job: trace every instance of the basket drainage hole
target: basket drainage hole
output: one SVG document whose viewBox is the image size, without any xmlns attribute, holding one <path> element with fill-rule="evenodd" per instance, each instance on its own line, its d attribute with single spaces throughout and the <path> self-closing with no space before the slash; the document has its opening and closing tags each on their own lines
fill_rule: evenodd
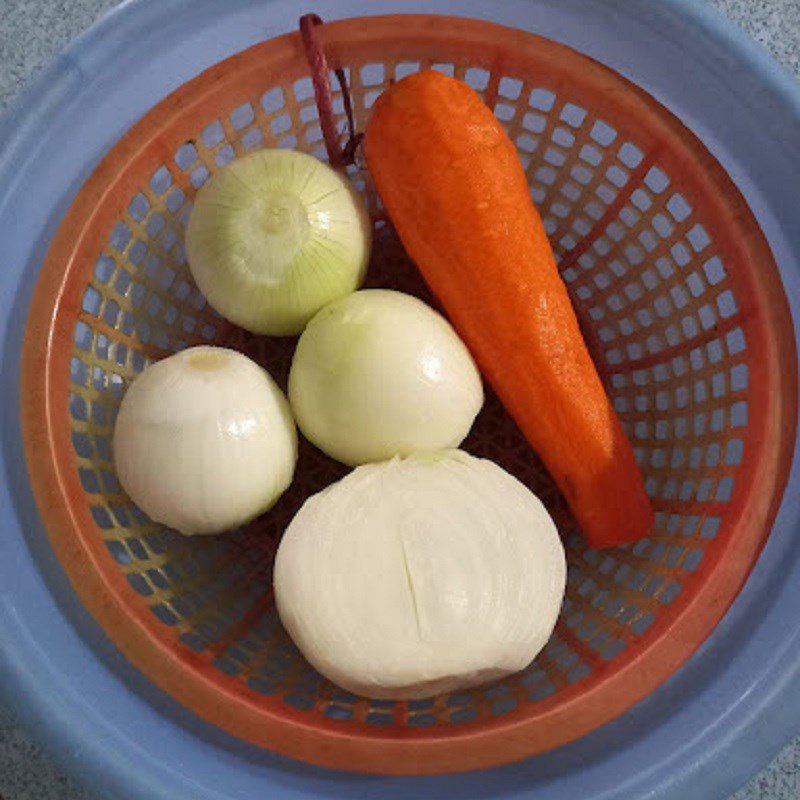
<svg viewBox="0 0 800 800">
<path fill-rule="evenodd" d="M 154 615 L 163 623 L 170 626 L 175 624 L 178 620 L 178 618 L 174 612 L 167 606 L 163 604 L 159 604 L 151 608 Z"/>
<path fill-rule="evenodd" d="M 288 694 L 282 698 L 285 703 L 296 709 L 306 711 L 310 710 L 314 704 L 314 699 L 308 695 L 294 694 Z"/>
<path fill-rule="evenodd" d="M 545 680 L 531 687 L 528 693 L 528 697 L 531 702 L 536 702 L 542 700 L 555 693 L 555 687 L 549 680 Z"/>
<path fill-rule="evenodd" d="M 118 564 L 123 565 L 129 565 L 132 561 L 131 556 L 123 544 L 117 541 L 107 541 L 106 545 L 111 555 Z"/>
<path fill-rule="evenodd" d="M 500 96 L 510 100 L 516 100 L 520 96 L 523 84 L 521 80 L 508 77 L 504 77 L 499 81 L 498 92 Z"/>
<path fill-rule="evenodd" d="M 181 635 L 180 638 L 181 642 L 193 651 L 198 653 L 205 650 L 206 645 L 204 640 L 200 636 L 190 631 Z"/>
<path fill-rule="evenodd" d="M 477 711 L 474 707 L 470 707 L 451 712 L 449 719 L 451 723 L 460 724 L 474 721 L 478 716 Z"/>
<path fill-rule="evenodd" d="M 248 687 L 260 694 L 271 695 L 276 692 L 276 686 L 274 681 L 258 677 L 256 678 L 250 678 L 247 682 Z"/>
<path fill-rule="evenodd" d="M 493 702 L 491 706 L 491 713 L 496 716 L 503 714 L 513 710 L 518 704 L 517 699 L 512 695 L 508 695 Z"/>
<path fill-rule="evenodd" d="M 133 573 L 127 576 L 128 583 L 134 591 L 143 596 L 151 596 L 153 592 L 152 588 L 147 581 L 142 575 Z"/>
<path fill-rule="evenodd" d="M 330 705 L 325 708 L 324 713 L 325 716 L 335 720 L 350 720 L 353 716 L 353 712 L 351 708 L 349 708 L 337 705 Z"/>
<path fill-rule="evenodd" d="M 393 714 L 384 712 L 369 712 L 366 716 L 365 720 L 367 724 L 376 725 L 391 725 L 394 720 Z"/>
<path fill-rule="evenodd" d="M 489 73 L 485 70 L 475 68 L 467 69 L 466 76 L 467 82 L 473 89 L 480 90 L 484 89 L 488 83 Z M 395 78 L 397 80 L 420 71 L 420 62 L 400 62 L 395 65 Z"/>
<path fill-rule="evenodd" d="M 280 87 L 276 87 L 264 93 L 261 98 L 261 104 L 264 111 L 268 114 L 274 113 L 284 107 L 284 98 L 283 91 Z"/>
<path fill-rule="evenodd" d="M 602 120 L 597 120 L 594 124 L 589 134 L 592 139 L 605 148 L 612 143 L 617 136 L 617 131 Z"/>
<path fill-rule="evenodd" d="M 539 88 L 534 88 L 529 95 L 529 105 L 532 107 L 541 111 L 548 112 L 552 109 L 555 101 L 555 94 L 547 89 Z"/>
</svg>

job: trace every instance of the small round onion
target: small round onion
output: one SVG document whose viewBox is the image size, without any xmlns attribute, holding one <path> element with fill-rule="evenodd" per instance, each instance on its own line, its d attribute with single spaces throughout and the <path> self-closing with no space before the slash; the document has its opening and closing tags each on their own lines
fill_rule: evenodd
<svg viewBox="0 0 800 800">
<path fill-rule="evenodd" d="M 187 257 L 194 279 L 214 309 L 231 321 L 255 333 L 274 335 L 297 335 L 313 315 L 326 304 L 357 289 L 363 279 L 370 251 L 371 225 L 364 203 L 345 176 L 310 155 L 290 150 L 261 150 L 230 163 L 211 178 L 198 193 L 189 219 L 186 236 Z"/>
<path fill-rule="evenodd" d="M 466 437 L 484 401 L 481 377 L 467 349 L 446 319 L 415 297 L 390 290 L 363 290 L 328 305 L 313 318 L 300 338 L 291 367 L 288 395 L 298 424 L 305 436 L 328 455 L 348 465 L 357 465 L 420 451 L 457 447 Z"/>
<path fill-rule="evenodd" d="M 132 383 L 121 403 L 114 430 L 113 447 L 115 464 L 120 484 L 141 509 L 154 520 L 186 534 L 212 534 L 235 528 L 267 510 L 291 483 L 297 456 L 297 435 L 286 398 L 267 372 L 242 354 L 225 348 L 203 346 L 187 349 L 148 366 Z"/>
<path fill-rule="evenodd" d="M 495 464 L 456 450 L 361 467 L 304 504 L 284 534 L 276 558 L 274 580 L 276 604 L 283 624 L 305 657 L 319 672 L 348 691 L 376 698 L 414 699 L 466 688 L 525 669 L 549 639 L 561 607 L 566 577 L 565 554 L 553 522 L 539 500 L 525 486 Z"/>
</svg>

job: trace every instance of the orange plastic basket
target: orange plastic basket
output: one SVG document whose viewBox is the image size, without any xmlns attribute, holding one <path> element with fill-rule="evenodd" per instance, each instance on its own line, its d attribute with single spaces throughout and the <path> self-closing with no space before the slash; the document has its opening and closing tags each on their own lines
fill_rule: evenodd
<svg viewBox="0 0 800 800">
<path fill-rule="evenodd" d="M 632 546 L 601 552 L 587 550 L 540 464 L 499 403 L 490 396 L 465 447 L 502 464 L 544 498 L 559 521 L 568 546 L 569 576 L 564 609 L 550 644 L 528 669 L 502 683 L 426 701 L 396 703 L 353 697 L 322 679 L 304 662 L 279 625 L 270 593 L 272 557 L 281 531 L 305 498 L 345 473 L 343 468 L 303 444 L 296 482 L 277 507 L 248 528 L 223 537 L 186 539 L 149 521 L 119 489 L 109 453 L 114 414 L 126 386 L 148 362 L 190 344 L 212 342 L 240 348 L 284 380 L 294 341 L 252 337 L 210 311 L 189 275 L 181 241 L 194 194 L 211 173 L 255 147 L 293 147 L 326 157 L 301 37 L 284 35 L 227 59 L 178 89 L 146 115 L 112 148 L 74 200 L 48 253 L 30 309 L 23 363 L 23 427 L 31 481 L 53 547 L 84 603 L 127 657 L 153 681 L 203 718 L 252 743 L 321 765 L 372 772 L 425 773 L 467 770 L 521 759 L 578 737 L 624 711 L 665 680 L 708 635 L 738 592 L 765 541 L 787 477 L 796 420 L 796 363 L 789 312 L 771 253 L 743 197 L 701 143 L 657 102 L 617 74 L 560 44 L 483 22 L 423 15 L 348 19 L 319 29 L 331 67 L 348 68 L 357 126 L 362 130 L 373 102 L 390 81 L 430 65 L 466 81 L 480 91 L 516 143 L 566 282 L 586 325 L 587 338 L 641 463 L 658 521 L 653 536 Z M 352 181 L 363 192 L 377 221 L 369 283 L 427 295 L 386 220 L 367 174 L 351 166 Z M 342 96 L 334 95 L 334 110 L 343 122 Z"/>
</svg>

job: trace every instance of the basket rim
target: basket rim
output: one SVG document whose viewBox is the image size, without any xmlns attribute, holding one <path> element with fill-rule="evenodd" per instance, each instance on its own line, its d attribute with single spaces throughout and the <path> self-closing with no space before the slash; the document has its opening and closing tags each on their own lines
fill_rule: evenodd
<svg viewBox="0 0 800 800">
<path fill-rule="evenodd" d="M 794 438 L 777 421 L 796 422 L 796 369 L 785 374 L 775 369 L 776 381 L 783 390 L 769 417 L 754 444 L 762 454 L 775 452 L 768 468 L 755 477 L 771 492 L 753 492 L 743 511 L 763 519 L 764 535 L 759 541 L 747 541 L 733 533 L 725 556 L 729 567 L 700 589 L 673 624 L 682 641 L 681 653 L 663 657 L 664 631 L 620 669 L 605 683 L 605 691 L 616 698 L 613 714 L 603 710 L 598 690 L 580 693 L 580 702 L 592 706 L 588 714 L 575 714 L 578 692 L 552 713 L 547 711 L 512 726 L 500 718 L 475 730 L 444 736 L 414 731 L 415 737 L 351 736 L 336 729 L 307 724 L 288 713 L 273 715 L 251 703 L 231 686 L 226 695 L 251 720 L 246 726 L 222 725 L 235 734 L 285 754 L 322 765 L 342 768 L 342 760 L 362 756 L 361 743 L 379 748 L 381 756 L 370 755 L 366 770 L 394 774 L 441 772 L 453 769 L 454 748 L 469 754 L 469 769 L 509 762 L 571 740 L 622 712 L 660 684 L 698 647 L 727 609 L 752 567 L 776 513 L 791 458 Z M 212 682 L 201 666 L 190 677 L 182 669 L 169 680 L 158 680 L 159 667 L 181 662 L 160 646 L 168 637 L 158 635 L 153 625 L 129 609 L 146 606 L 123 582 L 101 580 L 109 555 L 86 536 L 87 525 L 75 503 L 61 505 L 60 498 L 74 498 L 76 476 L 67 474 L 49 456 L 53 440 L 69 448 L 50 356 L 61 344 L 53 337 L 57 309 L 64 300 L 63 265 L 74 260 L 83 246 L 83 223 L 117 177 L 120 163 L 139 154 L 149 134 L 158 129 L 159 117 L 177 115 L 183 100 L 198 89 L 213 93 L 215 81 L 237 61 L 269 46 L 297 46 L 297 34 L 287 34 L 228 58 L 178 88 L 137 122 L 111 149 L 81 189 L 58 229 L 37 282 L 26 330 L 22 365 L 22 432 L 34 494 L 51 543 L 82 601 L 126 655 L 162 688 L 211 721 L 220 723 L 213 709 L 219 702 L 220 683 L 217 671 Z M 793 330 L 772 254 L 746 203 L 726 173 L 692 134 L 684 140 L 682 124 L 649 96 L 616 73 L 564 46 L 529 33 L 483 21 L 449 18 L 461 33 L 511 47 L 535 47 L 556 53 L 567 50 L 599 78 L 627 84 L 637 109 L 656 115 L 668 126 L 674 147 L 692 152 L 714 178 L 720 197 L 728 197 L 733 209 L 712 194 L 706 199 L 726 213 L 744 214 L 752 223 L 751 233 L 739 243 L 756 259 L 771 262 L 774 287 L 758 299 L 765 313 L 772 313 L 783 322 L 785 350 L 768 353 L 775 365 L 795 364 Z M 377 30 L 442 20 L 440 15 L 393 15 L 385 17 L 370 17 L 338 21 L 326 25 L 326 39 L 335 55 L 337 43 L 351 33 L 368 38 Z M 559 732 L 545 747 L 530 750 L 530 727 L 547 719 Z M 501 729 L 504 735 L 500 756 L 486 745 Z M 413 769 L 405 769 L 403 756 L 413 756 Z M 137 648 L 155 646 L 147 658 Z M 647 680 L 635 680 L 636 671 L 647 673 Z M 193 701 L 202 696 L 205 712 Z M 59 486 L 61 497 L 53 496 L 53 486 Z M 300 730 L 313 744 L 296 736 Z M 776 470 L 784 480 L 774 480 Z"/>
</svg>

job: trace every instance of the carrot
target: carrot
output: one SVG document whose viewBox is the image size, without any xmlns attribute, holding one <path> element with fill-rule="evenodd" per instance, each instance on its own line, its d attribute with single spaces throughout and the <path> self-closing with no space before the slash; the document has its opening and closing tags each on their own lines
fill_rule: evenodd
<svg viewBox="0 0 800 800">
<path fill-rule="evenodd" d="M 434 71 L 424 71 L 400 80 L 377 100 L 365 132 L 365 158 L 386 209 L 404 245 L 473 354 L 482 371 L 558 484 L 591 546 L 607 547 L 637 540 L 652 531 L 653 513 L 634 455 L 589 354 L 539 216 L 531 200 L 528 184 L 514 145 L 479 96 L 464 83 Z"/>
</svg>

